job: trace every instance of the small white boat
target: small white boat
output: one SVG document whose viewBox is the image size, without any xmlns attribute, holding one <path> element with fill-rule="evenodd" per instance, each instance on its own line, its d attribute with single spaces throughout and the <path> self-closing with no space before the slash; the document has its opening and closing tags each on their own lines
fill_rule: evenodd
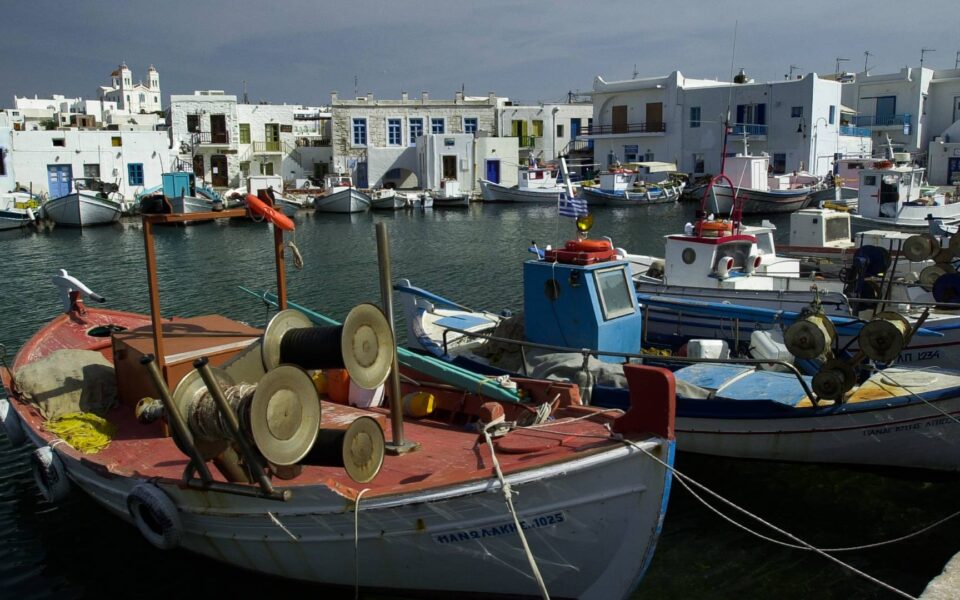
<svg viewBox="0 0 960 600">
<path fill-rule="evenodd" d="M 371 200 L 369 196 L 355 187 L 349 175 L 343 174 L 339 175 L 328 175 L 325 180 L 326 194 L 314 198 L 314 208 L 320 212 L 343 213 L 357 213 L 367 211 L 371 205 Z"/>
<path fill-rule="evenodd" d="M 110 196 L 116 193 L 116 187 L 92 178 L 81 178 L 73 180 L 74 191 L 70 194 L 49 200 L 42 206 L 43 216 L 50 219 L 59 225 L 78 227 L 101 225 L 113 223 L 119 220 L 122 215 L 123 209 L 122 203 L 118 200 L 114 200 Z"/>
<path fill-rule="evenodd" d="M 553 205 L 558 202 L 560 194 L 567 192 L 566 185 L 558 180 L 559 166 L 547 164 L 539 166 L 535 164 L 530 166 L 519 166 L 518 171 L 518 184 L 513 186 L 506 186 L 483 179 L 479 181 L 484 201 L 495 202 L 548 203 Z"/>
<path fill-rule="evenodd" d="M 407 198 L 398 194 L 396 190 L 391 188 L 381 188 L 373 191 L 369 194 L 371 201 L 371 208 L 375 210 L 399 210 L 407 207 Z"/>
<path fill-rule="evenodd" d="M 206 198 L 197 195 L 197 191 L 194 174 L 189 172 L 171 172 L 162 174 L 162 183 L 160 187 L 139 198 L 140 214 L 190 214 L 204 212 L 210 212 L 214 210 L 214 203 Z"/>
<path fill-rule="evenodd" d="M 301 198 L 287 195 L 283 193 L 283 179 L 278 175 L 260 175 L 258 176 L 249 176 L 247 180 L 247 193 L 256 196 L 263 190 L 272 198 L 273 204 L 283 212 L 287 217 L 293 217 L 301 209 L 306 208 L 306 201 Z"/>
<path fill-rule="evenodd" d="M 953 226 L 960 223 L 960 203 L 947 203 L 943 195 L 929 196 L 922 195 L 924 169 L 902 161 L 882 161 L 860 171 L 859 200 L 858 212 L 852 216 L 855 229 L 880 228 L 919 233 L 928 231 L 931 220 L 939 220 L 943 226 Z"/>
<path fill-rule="evenodd" d="M 5 230 L 17 229 L 28 225 L 34 221 L 36 216 L 31 206 L 37 206 L 36 202 L 28 193 L 18 192 L 11 192 L 6 194 L 0 194 L 0 231 Z"/>
<path fill-rule="evenodd" d="M 433 205 L 437 208 L 459 208 L 468 207 L 470 200 L 468 195 L 461 192 L 459 181 L 452 179 L 443 179 L 440 183 L 440 189 L 431 193 L 433 200 Z"/>
</svg>

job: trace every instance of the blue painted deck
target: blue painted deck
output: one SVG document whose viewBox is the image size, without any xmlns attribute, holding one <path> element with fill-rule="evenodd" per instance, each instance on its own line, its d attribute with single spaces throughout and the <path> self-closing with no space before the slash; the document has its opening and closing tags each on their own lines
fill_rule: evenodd
<svg viewBox="0 0 960 600">
<path fill-rule="evenodd" d="M 450 315 L 436 321 L 437 325 L 444 328 L 455 328 L 464 330 L 483 325 L 488 325 L 493 322 L 488 319 L 483 317 L 472 315 Z"/>
<path fill-rule="evenodd" d="M 753 367 L 735 365 L 699 364 L 686 367 L 675 372 L 676 379 L 710 390 L 719 390 L 716 395 L 717 400 L 753 401 L 762 400 L 775 402 L 787 406 L 795 406 L 807 396 L 794 374 L 769 371 L 753 371 Z"/>
</svg>

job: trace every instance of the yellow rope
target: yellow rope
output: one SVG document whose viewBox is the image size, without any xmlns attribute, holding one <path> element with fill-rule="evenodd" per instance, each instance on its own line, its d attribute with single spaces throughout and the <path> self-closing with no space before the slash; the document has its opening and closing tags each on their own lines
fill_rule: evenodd
<svg viewBox="0 0 960 600">
<path fill-rule="evenodd" d="M 103 418 L 93 413 L 76 412 L 63 415 L 45 424 L 45 429 L 57 435 L 73 448 L 85 454 L 94 454 L 107 447 L 116 431 L 116 427 Z"/>
</svg>

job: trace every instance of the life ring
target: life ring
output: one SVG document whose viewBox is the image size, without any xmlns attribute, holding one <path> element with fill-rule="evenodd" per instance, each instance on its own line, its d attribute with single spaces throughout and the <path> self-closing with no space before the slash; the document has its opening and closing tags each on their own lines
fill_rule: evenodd
<svg viewBox="0 0 960 600">
<path fill-rule="evenodd" d="M 70 483 L 62 462 L 59 457 L 50 446 L 43 446 L 34 451 L 31 456 L 34 479 L 44 499 L 51 503 L 57 503 L 63 500 L 70 494 Z"/>
<path fill-rule="evenodd" d="M 148 542 L 160 549 L 169 550 L 178 546 L 182 537 L 182 524 L 176 507 L 170 497 L 155 485 L 148 483 L 139 483 L 130 493 L 127 498 L 127 509 L 135 525 Z"/>
<path fill-rule="evenodd" d="M 0 424 L 5 432 L 9 441 L 13 447 L 18 447 L 22 445 L 26 438 L 23 428 L 18 415 L 7 399 L 0 399 Z"/>
<path fill-rule="evenodd" d="M 246 195 L 246 203 L 249 210 L 260 215 L 268 220 L 276 226 L 287 231 L 292 231 L 295 227 L 294 222 L 288 217 L 267 204 L 252 194 Z"/>
<path fill-rule="evenodd" d="M 571 240 L 566 243 L 566 249 L 571 251 L 586 252 L 602 252 L 612 250 L 612 245 L 610 241 L 606 240 L 598 240 L 583 239 L 579 240 Z"/>
</svg>

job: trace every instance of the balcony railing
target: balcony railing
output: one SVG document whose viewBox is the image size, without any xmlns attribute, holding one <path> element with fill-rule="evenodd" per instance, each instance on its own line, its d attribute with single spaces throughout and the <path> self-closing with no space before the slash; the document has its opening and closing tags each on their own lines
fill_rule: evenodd
<svg viewBox="0 0 960 600">
<path fill-rule="evenodd" d="M 733 124 L 732 128 L 731 135 L 736 136 L 741 136 L 745 135 L 752 136 L 767 136 L 767 125 L 763 124 L 752 124 L 740 123 L 738 124 Z"/>
<path fill-rule="evenodd" d="M 661 121 L 659 122 L 648 122 L 602 125 L 592 125 L 588 127 L 587 135 L 629 134 L 632 133 L 666 133 L 666 123 Z"/>
<path fill-rule="evenodd" d="M 282 147 L 280 141 L 253 141 L 253 153 L 280 153 Z"/>
<path fill-rule="evenodd" d="M 564 149 L 560 153 L 560 155 L 567 156 L 574 152 L 587 152 L 593 150 L 594 141 L 591 139 L 575 139 L 570 141 Z"/>
<path fill-rule="evenodd" d="M 520 148 L 531 148 L 535 147 L 537 137 L 528 135 L 526 136 L 516 136 L 518 139 L 518 144 Z"/>
<path fill-rule="evenodd" d="M 865 137 L 870 137 L 871 133 L 871 129 L 864 127 L 859 127 L 844 125 L 839 125 L 839 134 L 844 136 Z"/>
<path fill-rule="evenodd" d="M 296 147 L 326 147 L 331 145 L 331 139 L 326 137 L 298 137 L 296 140 Z"/>
<path fill-rule="evenodd" d="M 863 127 L 898 127 L 911 124 L 911 114 L 887 114 L 885 115 L 858 115 L 853 117 L 852 121 L 854 126 Z"/>
<path fill-rule="evenodd" d="M 229 136 L 228 132 L 196 132 L 192 134 L 194 143 L 194 144 L 225 145 L 229 145 Z"/>
</svg>

